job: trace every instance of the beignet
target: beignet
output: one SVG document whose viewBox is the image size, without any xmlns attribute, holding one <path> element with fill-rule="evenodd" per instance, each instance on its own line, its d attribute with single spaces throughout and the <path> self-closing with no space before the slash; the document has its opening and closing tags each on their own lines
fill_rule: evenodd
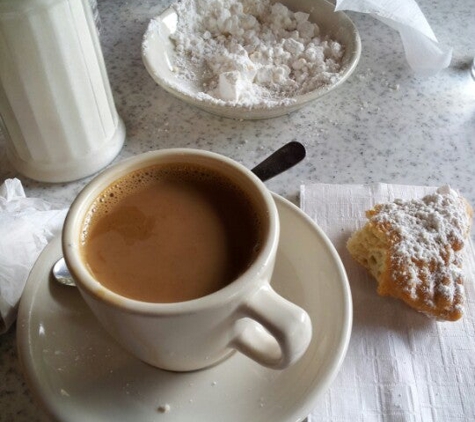
<svg viewBox="0 0 475 422">
<path fill-rule="evenodd" d="M 463 316 L 465 296 L 464 289 L 464 275 L 462 269 L 462 249 L 469 236 L 473 214 L 472 208 L 462 196 L 448 187 L 441 187 L 434 193 L 419 199 L 405 201 L 401 200 L 377 205 L 366 213 L 368 221 L 363 228 L 355 232 L 347 242 L 347 248 L 354 259 L 366 268 L 378 282 L 377 292 L 383 296 L 390 296 L 400 299 L 413 308 L 437 320 L 455 321 Z"/>
</svg>

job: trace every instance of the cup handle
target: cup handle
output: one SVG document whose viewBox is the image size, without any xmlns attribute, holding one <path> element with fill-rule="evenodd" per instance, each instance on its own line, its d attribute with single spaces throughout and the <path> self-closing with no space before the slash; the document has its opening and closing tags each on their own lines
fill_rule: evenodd
<svg viewBox="0 0 475 422">
<path fill-rule="evenodd" d="M 238 318 L 235 323 L 236 332 L 230 346 L 264 366 L 276 369 L 283 369 L 293 364 L 304 354 L 310 343 L 312 335 L 312 325 L 309 315 L 302 309 L 279 295 L 269 286 L 265 286 L 252 295 L 247 302 L 238 309 Z"/>
</svg>

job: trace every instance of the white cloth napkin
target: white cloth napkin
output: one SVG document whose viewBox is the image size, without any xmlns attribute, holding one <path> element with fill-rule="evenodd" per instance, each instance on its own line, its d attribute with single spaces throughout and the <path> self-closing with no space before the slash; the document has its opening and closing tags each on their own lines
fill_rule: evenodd
<svg viewBox="0 0 475 422">
<path fill-rule="evenodd" d="M 449 66 L 452 56 L 452 49 L 441 47 L 438 42 L 434 33 L 424 15 L 415 0 L 337 0 L 335 10 L 349 10 L 369 14 L 391 27 L 399 32 L 405 51 L 407 61 L 410 67 L 417 73 L 423 76 L 429 76 Z"/>
<path fill-rule="evenodd" d="M 340 185 L 314 184 L 301 187 L 301 207 L 327 234 L 338 251 L 347 271 L 352 293 L 354 312 L 353 330 L 347 355 L 338 376 L 327 393 L 320 398 L 314 410 L 308 418 L 308 422 L 381 421 L 389 422 L 434 421 L 475 421 L 475 264 L 473 243 L 469 241 L 466 246 L 464 267 L 467 275 L 465 316 L 457 322 L 437 322 L 413 310 L 399 300 L 376 295 L 376 281 L 352 259 L 346 249 L 346 242 L 351 233 L 366 223 L 365 211 L 377 203 L 392 201 L 396 198 L 406 199 L 420 198 L 436 188 L 380 184 L 368 185 Z"/>
<path fill-rule="evenodd" d="M 67 210 L 57 205 L 35 198 L 27 198 L 21 183 L 18 179 L 7 179 L 0 187 L 0 334 L 6 332 L 16 319 L 18 304 L 30 271 L 42 250 L 51 239 L 60 233 Z"/>
</svg>

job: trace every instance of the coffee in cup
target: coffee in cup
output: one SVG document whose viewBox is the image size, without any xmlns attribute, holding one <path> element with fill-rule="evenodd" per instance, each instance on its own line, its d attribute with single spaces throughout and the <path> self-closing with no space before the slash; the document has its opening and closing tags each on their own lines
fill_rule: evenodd
<svg viewBox="0 0 475 422">
<path fill-rule="evenodd" d="M 175 163 L 148 167 L 134 171 L 115 181 L 94 200 L 86 216 L 82 231 L 81 252 L 84 260 L 94 277 L 106 288 L 125 297 L 146 302 L 167 303 L 191 300 L 210 294 L 228 285 L 247 269 L 259 252 L 265 230 L 265 217 L 245 191 L 231 179 L 218 172 L 197 164 Z"/>
<path fill-rule="evenodd" d="M 278 246 L 280 226 L 278 212 L 271 193 L 251 171 L 229 158 L 211 152 L 189 149 L 170 149 L 142 154 L 114 165 L 93 179 L 79 194 L 72 204 L 64 224 L 62 242 L 64 257 L 81 295 L 106 331 L 134 356 L 158 368 L 176 371 L 198 370 L 216 364 L 238 351 L 262 365 L 281 370 L 296 362 L 305 352 L 311 340 L 312 330 L 310 318 L 305 311 L 276 293 L 270 284 Z"/>
</svg>

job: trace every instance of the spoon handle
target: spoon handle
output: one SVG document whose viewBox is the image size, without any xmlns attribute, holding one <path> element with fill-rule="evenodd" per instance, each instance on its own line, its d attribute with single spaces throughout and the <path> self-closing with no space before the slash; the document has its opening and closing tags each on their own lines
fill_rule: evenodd
<svg viewBox="0 0 475 422">
<path fill-rule="evenodd" d="M 256 175 L 264 182 L 285 171 L 297 164 L 305 158 L 306 152 L 305 147 L 300 143 L 296 141 L 292 141 L 277 150 L 267 158 L 251 170 Z"/>
</svg>

